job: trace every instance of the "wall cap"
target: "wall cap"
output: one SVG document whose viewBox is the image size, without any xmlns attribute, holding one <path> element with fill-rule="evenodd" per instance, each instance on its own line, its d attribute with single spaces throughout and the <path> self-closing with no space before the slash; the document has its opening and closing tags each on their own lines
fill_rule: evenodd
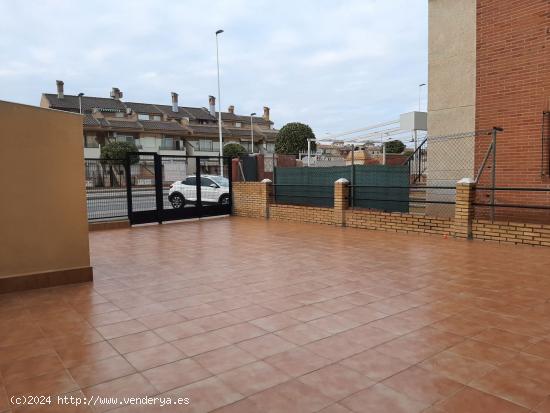
<svg viewBox="0 0 550 413">
<path fill-rule="evenodd" d="M 271 185 L 272 181 L 270 179 L 266 178 L 262 180 L 261 183 L 270 183 Z"/>
<path fill-rule="evenodd" d="M 349 181 L 345 178 L 339 178 L 339 179 L 334 182 L 336 183 L 345 184 L 349 184 Z"/>
<path fill-rule="evenodd" d="M 462 185 L 470 185 L 475 184 L 475 181 L 471 178 L 461 178 L 457 183 L 457 184 Z"/>
</svg>

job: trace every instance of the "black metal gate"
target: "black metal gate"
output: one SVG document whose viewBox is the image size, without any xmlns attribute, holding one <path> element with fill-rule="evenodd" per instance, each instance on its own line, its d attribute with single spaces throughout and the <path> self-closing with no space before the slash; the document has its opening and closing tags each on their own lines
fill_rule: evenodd
<svg viewBox="0 0 550 413">
<path fill-rule="evenodd" d="M 232 189 L 231 182 L 231 158 L 219 157 L 163 155 L 152 152 L 128 153 L 125 166 L 126 174 L 128 216 L 131 225 L 155 222 L 161 223 L 167 221 L 230 214 L 231 210 Z"/>
</svg>

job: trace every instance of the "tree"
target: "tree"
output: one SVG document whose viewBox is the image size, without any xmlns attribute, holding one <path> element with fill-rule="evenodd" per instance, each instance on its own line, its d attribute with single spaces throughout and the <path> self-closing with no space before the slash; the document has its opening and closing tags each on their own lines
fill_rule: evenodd
<svg viewBox="0 0 550 413">
<path fill-rule="evenodd" d="M 137 155 L 138 149 L 133 142 L 110 142 L 102 147 L 100 156 L 103 167 L 108 166 L 109 168 L 109 174 L 112 187 L 114 182 L 116 186 L 121 186 L 124 170 L 124 163 L 128 153 L 137 153 L 129 156 L 130 164 L 134 164 L 139 162 L 139 155 Z"/>
<path fill-rule="evenodd" d="M 275 152 L 278 154 L 290 154 L 294 155 L 299 153 L 301 151 L 306 151 L 308 146 L 308 139 L 313 140 L 316 138 L 312 130 L 308 125 L 297 122 L 293 122 L 285 125 L 281 128 L 277 136 L 275 146 Z M 316 147 L 314 141 L 311 141 L 311 150 L 314 151 Z"/>
<path fill-rule="evenodd" d="M 228 143 L 230 144 L 226 144 L 223 148 L 223 156 L 226 156 L 232 158 L 238 158 L 239 156 L 247 153 L 246 149 L 241 145 L 237 143 Z"/>
<path fill-rule="evenodd" d="M 398 140 L 394 140 L 387 142 L 385 145 L 386 149 L 386 153 L 393 153 L 398 154 L 402 153 L 405 149 L 405 145 L 402 141 Z"/>
</svg>

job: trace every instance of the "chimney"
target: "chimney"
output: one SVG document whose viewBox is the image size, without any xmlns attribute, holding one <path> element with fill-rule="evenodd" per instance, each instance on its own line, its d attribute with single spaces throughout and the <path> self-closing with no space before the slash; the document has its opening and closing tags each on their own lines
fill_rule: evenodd
<svg viewBox="0 0 550 413">
<path fill-rule="evenodd" d="M 57 89 L 57 95 L 59 99 L 63 99 L 64 97 L 64 83 L 62 80 L 58 80 L 56 81 Z"/>
<path fill-rule="evenodd" d="M 113 87 L 111 92 L 110 93 L 110 97 L 116 100 L 120 100 L 123 96 L 123 94 L 120 90 L 119 88 Z"/>
<path fill-rule="evenodd" d="M 216 111 L 215 107 L 216 103 L 216 99 L 214 96 L 210 95 L 209 98 L 209 108 L 210 114 L 214 117 L 216 117 Z"/>
<path fill-rule="evenodd" d="M 266 106 L 264 106 L 263 111 L 263 119 L 266 121 L 270 121 L 270 108 Z"/>
<path fill-rule="evenodd" d="M 172 111 L 176 113 L 179 111 L 178 98 L 178 94 L 175 92 L 171 92 L 172 106 Z"/>
<path fill-rule="evenodd" d="M 228 112 L 231 114 L 234 114 L 234 105 L 230 105 L 228 108 Z"/>
</svg>

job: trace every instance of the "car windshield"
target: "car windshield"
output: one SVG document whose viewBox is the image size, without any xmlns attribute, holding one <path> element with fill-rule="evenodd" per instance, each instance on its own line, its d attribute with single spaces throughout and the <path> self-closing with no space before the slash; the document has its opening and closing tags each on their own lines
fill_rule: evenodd
<svg viewBox="0 0 550 413">
<path fill-rule="evenodd" d="M 218 186 L 223 187 L 229 187 L 229 181 L 227 178 L 220 176 L 209 176 L 209 178 L 215 182 Z"/>
</svg>

